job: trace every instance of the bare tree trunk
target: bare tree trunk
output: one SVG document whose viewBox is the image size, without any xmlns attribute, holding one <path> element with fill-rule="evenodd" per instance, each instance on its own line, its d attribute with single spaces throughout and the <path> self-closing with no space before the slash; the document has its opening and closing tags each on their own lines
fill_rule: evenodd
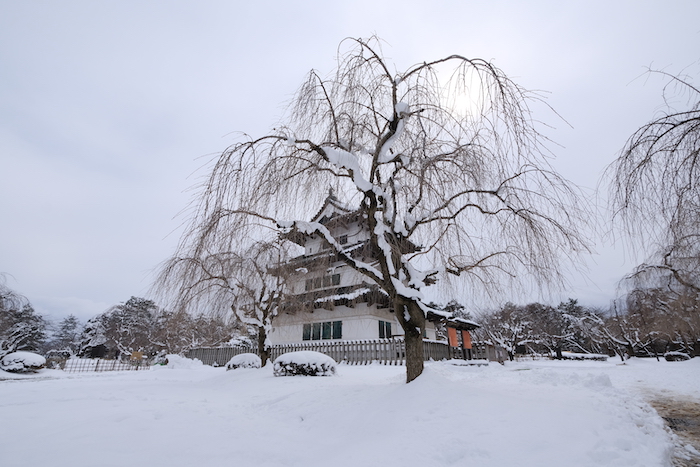
<svg viewBox="0 0 700 467">
<path fill-rule="evenodd" d="M 406 299 L 397 299 L 395 302 L 395 310 L 398 320 L 404 331 L 404 336 L 406 348 L 406 367 L 407 383 L 412 381 L 422 374 L 424 368 L 423 345 L 423 331 L 425 328 L 425 314 L 418 304 L 414 301 Z"/>
<path fill-rule="evenodd" d="M 411 332 L 407 330 L 405 334 L 407 382 L 411 382 L 412 381 L 422 374 L 424 368 L 423 353 L 423 345 L 422 334 L 414 330 Z"/>
<path fill-rule="evenodd" d="M 560 343 L 559 345 L 556 346 L 555 351 L 556 359 L 561 360 L 563 359 L 562 351 L 562 347 Z"/>
<path fill-rule="evenodd" d="M 263 368 L 267 363 L 270 357 L 270 349 L 266 346 L 267 335 L 264 327 L 260 326 L 258 329 L 257 344 L 258 348 L 258 352 L 262 362 Z"/>
</svg>

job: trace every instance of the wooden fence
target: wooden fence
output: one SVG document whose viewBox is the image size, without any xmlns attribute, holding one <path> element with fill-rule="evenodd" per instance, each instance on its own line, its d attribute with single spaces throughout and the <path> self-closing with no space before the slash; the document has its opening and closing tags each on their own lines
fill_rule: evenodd
<svg viewBox="0 0 700 467">
<path fill-rule="evenodd" d="M 328 355 L 337 362 L 344 362 L 348 364 L 368 364 L 375 361 L 386 365 L 403 365 L 405 361 L 405 341 L 397 339 L 379 339 L 375 340 L 331 341 L 320 341 L 278 345 L 271 347 L 271 360 L 274 361 L 278 356 L 289 352 L 309 350 L 318 352 Z"/>
<path fill-rule="evenodd" d="M 257 354 L 257 348 L 242 346 L 237 346 L 233 347 L 211 348 L 200 348 L 188 350 L 185 354 L 185 357 L 192 359 L 197 359 L 203 362 L 204 364 L 216 367 L 225 365 L 234 356 L 244 353 L 253 353 Z"/>
<path fill-rule="evenodd" d="M 70 358 L 58 364 L 59 367 L 65 371 L 74 373 L 81 372 L 95 372 L 118 371 L 131 371 L 146 370 L 150 369 L 151 364 L 151 360 L 116 360 L 77 358 Z"/>
<path fill-rule="evenodd" d="M 330 341 L 320 341 L 275 345 L 270 348 L 270 357 L 273 361 L 282 354 L 290 352 L 307 350 L 320 352 L 329 356 L 338 362 L 344 362 L 348 364 L 368 364 L 374 362 L 390 365 L 405 365 L 405 342 L 401 339 L 378 339 L 376 340 Z M 243 353 L 257 353 L 257 348 L 239 346 L 227 348 L 201 348 L 189 350 L 185 356 L 189 358 L 198 359 L 205 364 L 213 366 L 224 366 L 233 356 Z M 461 349 L 453 348 L 442 342 L 424 340 L 423 345 L 424 360 L 446 360 L 454 358 L 464 358 Z M 503 362 L 506 357 L 502 349 L 483 343 L 474 343 L 470 358 L 476 359 Z"/>
</svg>

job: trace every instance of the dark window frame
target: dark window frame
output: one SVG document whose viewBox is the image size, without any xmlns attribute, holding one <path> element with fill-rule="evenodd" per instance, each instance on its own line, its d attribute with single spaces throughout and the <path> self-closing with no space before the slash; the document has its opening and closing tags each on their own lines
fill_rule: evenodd
<svg viewBox="0 0 700 467">
<path fill-rule="evenodd" d="M 308 292 L 314 290 L 336 286 L 340 285 L 341 279 L 341 273 L 336 273 L 336 274 L 320 276 L 314 278 L 310 278 L 305 280 L 305 291 Z"/>
<path fill-rule="evenodd" d="M 342 321 L 325 321 L 327 322 L 307 323 L 303 324 L 302 335 L 302 340 L 305 341 L 328 340 L 333 340 L 342 339 Z"/>
<path fill-rule="evenodd" d="M 379 338 L 392 338 L 392 324 L 393 323 L 380 320 L 378 321 L 379 331 Z"/>
</svg>

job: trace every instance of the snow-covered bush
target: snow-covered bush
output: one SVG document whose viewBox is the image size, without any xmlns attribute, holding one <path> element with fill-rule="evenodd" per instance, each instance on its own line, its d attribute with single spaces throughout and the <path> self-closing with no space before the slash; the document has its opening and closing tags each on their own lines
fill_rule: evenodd
<svg viewBox="0 0 700 467">
<path fill-rule="evenodd" d="M 330 376 L 336 373 L 336 362 L 330 357 L 324 354 L 313 351 L 299 351 L 297 352 L 292 352 L 281 355 L 274 361 L 273 370 L 275 376 L 292 376 L 296 375 L 313 376 Z"/>
<path fill-rule="evenodd" d="M 166 357 L 167 367 L 171 369 L 194 369 L 203 367 L 204 365 L 200 360 L 196 359 L 189 359 L 176 354 L 167 354 Z"/>
<path fill-rule="evenodd" d="M 687 354 L 682 352 L 673 351 L 675 352 L 668 352 L 664 354 L 664 358 L 668 361 L 683 361 L 690 360 L 691 357 Z"/>
<path fill-rule="evenodd" d="M 258 355 L 251 353 L 244 353 L 235 356 L 229 360 L 226 366 L 227 371 L 232 369 L 243 368 L 261 368 L 262 364 L 262 360 Z"/>
<path fill-rule="evenodd" d="M 31 352 L 21 351 L 17 351 L 6 355 L 0 359 L 0 369 L 9 372 L 23 373 L 30 372 L 34 372 L 46 366 L 46 359 L 42 356 Z"/>
<path fill-rule="evenodd" d="M 561 352 L 561 359 L 566 360 L 584 360 L 603 361 L 607 361 L 609 355 L 599 354 L 576 353 L 572 352 Z"/>
</svg>

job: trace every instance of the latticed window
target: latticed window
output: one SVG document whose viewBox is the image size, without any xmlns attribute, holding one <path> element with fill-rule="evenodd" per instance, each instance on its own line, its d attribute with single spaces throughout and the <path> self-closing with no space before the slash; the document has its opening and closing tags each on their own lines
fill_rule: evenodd
<svg viewBox="0 0 700 467">
<path fill-rule="evenodd" d="M 311 340 L 319 340 L 342 339 L 342 321 L 330 321 L 332 322 L 308 323 L 303 325 L 303 334 L 302 339 L 306 341 Z"/>
<path fill-rule="evenodd" d="M 378 321 L 379 325 L 379 338 L 392 338 L 392 333 L 391 324 L 390 322 L 380 321 L 382 320 Z"/>
<path fill-rule="evenodd" d="M 340 274 L 334 274 L 308 279 L 306 279 L 305 284 L 305 291 L 309 291 L 333 286 L 336 286 L 340 284 Z"/>
</svg>

